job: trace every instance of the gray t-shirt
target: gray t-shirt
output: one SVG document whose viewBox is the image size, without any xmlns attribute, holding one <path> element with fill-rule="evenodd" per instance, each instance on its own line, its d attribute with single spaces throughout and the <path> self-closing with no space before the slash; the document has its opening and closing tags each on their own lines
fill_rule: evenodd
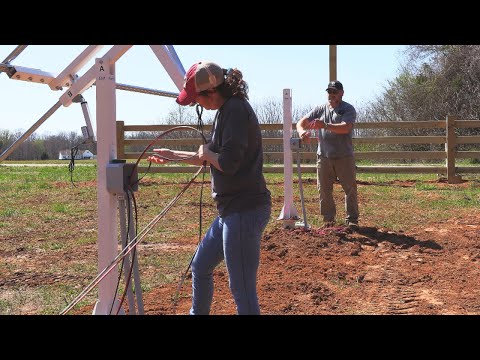
<svg viewBox="0 0 480 360">
<path fill-rule="evenodd" d="M 329 158 L 337 158 L 349 156 L 353 156 L 352 130 L 347 134 L 338 134 L 326 129 L 319 129 L 319 140 L 317 154 Z M 310 122 L 316 119 L 323 120 L 325 123 L 336 124 L 343 122 L 348 123 L 355 123 L 356 117 L 356 110 L 352 105 L 343 101 L 334 109 L 330 109 L 329 104 L 327 103 L 316 107 L 306 115 L 308 121 Z"/>
</svg>

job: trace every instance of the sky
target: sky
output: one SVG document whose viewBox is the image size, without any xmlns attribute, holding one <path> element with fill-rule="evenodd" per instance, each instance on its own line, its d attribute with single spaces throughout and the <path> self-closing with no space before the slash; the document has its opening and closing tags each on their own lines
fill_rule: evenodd
<svg viewBox="0 0 480 360">
<path fill-rule="evenodd" d="M 207 60 L 215 62 L 224 68 L 236 67 L 241 70 L 249 88 L 250 103 L 260 105 L 266 100 L 282 101 L 283 89 L 291 89 L 293 107 L 305 108 L 326 102 L 325 90 L 329 80 L 329 45 L 173 45 L 176 52 L 185 70 L 198 60 Z M 398 75 L 405 45 L 337 45 L 337 77 L 344 85 L 344 100 L 357 107 L 381 94 L 388 80 L 392 80 Z M 26 131 L 48 111 L 68 89 L 54 91 L 47 85 L 9 79 L 6 73 L 0 72 L 0 130 Z M 116 63 L 116 82 L 177 93 L 177 88 L 151 49 L 148 45 L 133 45 Z M 125 125 L 144 124 L 160 124 L 167 114 L 179 108 L 174 98 L 116 90 L 116 119 L 125 121 Z M 64 70 L 88 45 L 30 45 L 10 64 L 35 69 L 57 75 Z M 36 130 L 35 134 L 46 135 L 75 131 L 80 135 L 85 122 L 80 104 L 75 103 L 67 107 L 61 107 Z M 88 105 L 93 127 L 96 133 L 96 98 L 95 85 L 82 93 Z M 15 49 L 16 45 L 0 45 L 0 61 L 2 61 Z M 94 57 L 77 74 L 81 76 L 96 62 Z M 113 46 L 106 45 L 94 56 L 99 58 Z"/>
</svg>

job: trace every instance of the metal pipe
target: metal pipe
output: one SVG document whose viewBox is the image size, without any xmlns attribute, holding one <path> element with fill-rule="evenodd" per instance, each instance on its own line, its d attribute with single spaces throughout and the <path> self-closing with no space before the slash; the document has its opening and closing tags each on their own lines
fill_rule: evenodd
<svg viewBox="0 0 480 360">
<path fill-rule="evenodd" d="M 182 71 L 183 66 L 179 65 L 172 55 L 172 53 L 168 50 L 166 46 L 156 45 L 149 45 L 157 57 L 160 62 L 163 66 L 174 83 L 179 91 L 183 90 L 184 84 L 184 78 L 185 72 Z"/>
<path fill-rule="evenodd" d="M 136 86 L 118 83 L 116 83 L 116 89 L 141 93 L 155 95 L 168 97 L 175 98 L 178 96 L 178 93 L 168 92 L 169 91 L 164 91 Z M 92 84 L 96 86 L 96 83 Z"/>
<path fill-rule="evenodd" d="M 297 149 L 297 170 L 298 174 L 299 188 L 301 200 L 302 209 L 304 225 L 304 229 L 308 229 L 307 219 L 303 192 L 303 187 L 301 175 L 300 156 L 300 151 L 301 150 Z"/>
<path fill-rule="evenodd" d="M 163 91 L 135 86 L 118 83 L 116 85 L 116 89 L 129 91 L 143 93 L 147 94 L 163 96 L 167 97 L 176 98 L 178 95 L 178 93 Z"/>
<path fill-rule="evenodd" d="M 171 54 L 171 55 L 179 67 L 182 72 L 182 73 L 186 73 L 185 69 L 184 69 L 182 64 L 173 46 L 174 45 L 166 45 L 166 47 Z"/>
<path fill-rule="evenodd" d="M 25 50 L 28 45 L 18 45 L 7 57 L 3 62 L 4 63 L 9 63 L 15 59 L 19 54 Z"/>
</svg>

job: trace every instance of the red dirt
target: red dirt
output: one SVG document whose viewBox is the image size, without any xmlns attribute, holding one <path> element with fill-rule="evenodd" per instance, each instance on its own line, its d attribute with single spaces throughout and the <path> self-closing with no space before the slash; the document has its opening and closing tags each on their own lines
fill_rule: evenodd
<svg viewBox="0 0 480 360">
<path fill-rule="evenodd" d="M 343 229 L 330 230 L 312 229 L 306 231 L 302 228 L 284 230 L 281 225 L 264 235 L 261 247 L 261 262 L 258 279 L 258 293 L 262 314 L 288 315 L 295 314 L 480 314 L 480 219 L 477 214 L 467 218 L 449 220 L 440 224 L 430 224 L 426 227 L 420 227 L 409 233 L 395 232 L 362 225 L 357 232 Z M 174 306 L 172 299 L 176 291 L 177 283 L 152 290 L 144 295 L 145 313 L 149 315 L 189 314 L 191 278 L 187 278 L 180 294 L 178 305 Z M 224 267 L 219 266 L 214 273 L 215 291 L 211 314 L 236 314 L 235 305 L 228 287 L 228 277 Z M 75 313 L 91 314 L 92 308 L 86 307 Z"/>
<path fill-rule="evenodd" d="M 375 219 L 362 215 L 360 227 L 357 231 L 309 229 L 283 229 L 281 222 L 269 227 L 262 240 L 260 265 L 258 275 L 258 291 L 261 313 L 278 315 L 351 314 L 480 314 L 480 211 L 472 209 L 468 216 L 454 217 L 442 222 L 421 224 L 403 233 L 375 227 Z M 68 274 L 56 276 L 43 270 L 50 264 L 64 263 L 74 259 L 95 258 L 97 254 L 96 245 L 88 244 L 68 251 L 52 252 L 39 250 L 38 244 L 44 241 L 44 232 L 27 232 L 20 234 L 12 234 L 0 240 L 18 244 L 17 249 L 2 253 L 5 263 L 22 265 L 21 270 L 0 281 L 4 288 L 68 283 L 75 284 L 92 281 Z M 191 303 L 191 276 L 187 278 L 181 290 L 177 307 L 173 301 L 179 281 L 144 292 L 145 315 L 188 314 Z M 235 304 L 228 288 L 228 275 L 223 264 L 214 271 L 215 290 L 211 314 L 236 314 Z M 168 244 L 139 244 L 139 253 L 151 251 L 175 251 L 177 245 L 193 254 L 197 240 L 194 236 L 190 239 L 171 233 L 161 235 L 169 238 Z M 177 223 L 196 225 L 190 210 L 176 212 Z M 92 214 L 83 220 L 83 228 L 94 231 L 96 226 L 95 209 L 91 208 Z M 384 186 L 408 187 L 416 185 L 415 181 L 391 181 Z M 72 314 L 92 314 L 93 304 L 85 307 L 73 309 Z M 279 214 L 284 199 L 274 199 L 272 214 Z M 318 201 L 310 201 L 306 212 L 315 215 L 318 211 Z M 64 241 L 77 237 L 75 230 L 62 233 Z M 23 314 L 34 314 L 37 310 L 33 307 L 21 308 Z M 422 213 L 417 209 L 410 209 L 412 216 L 421 219 Z M 445 182 L 435 181 L 437 187 L 451 186 Z M 50 229 L 53 224 L 40 222 L 41 226 Z M 367 201 L 359 189 L 360 203 Z M 358 182 L 360 187 L 370 185 L 366 182 Z M 455 186 L 470 186 L 468 181 Z M 154 267 L 139 271 L 156 271 Z M 197 200 L 192 197 L 192 204 L 197 205 Z M 64 226 L 78 226 L 70 222 Z M 303 182 L 312 185 L 314 180 Z M 45 201 L 40 197 L 34 201 Z M 30 242 L 36 245 L 28 248 Z"/>
</svg>

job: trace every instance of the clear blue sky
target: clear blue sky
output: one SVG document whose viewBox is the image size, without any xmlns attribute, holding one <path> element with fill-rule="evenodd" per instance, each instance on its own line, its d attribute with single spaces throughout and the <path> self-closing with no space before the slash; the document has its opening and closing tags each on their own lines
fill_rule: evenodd
<svg viewBox="0 0 480 360">
<path fill-rule="evenodd" d="M 325 89 L 329 79 L 329 45 L 173 45 L 185 69 L 198 60 L 211 60 L 225 68 L 236 67 L 242 71 L 250 89 L 249 93 L 251 104 L 260 104 L 267 99 L 282 100 L 282 89 L 292 89 L 293 107 L 313 106 L 326 101 Z M 344 100 L 358 106 L 380 94 L 387 80 L 392 80 L 398 73 L 405 45 L 337 45 L 337 73 L 345 88 Z M 0 129 L 25 131 L 56 103 L 65 91 L 53 91 L 46 85 L 12 80 L 4 73 L 0 73 Z M 116 64 L 116 82 L 173 92 L 179 92 L 148 45 L 134 45 Z M 117 119 L 124 120 L 126 124 L 159 124 L 168 112 L 176 110 L 175 99 L 118 90 L 117 95 Z M 42 70 L 57 75 L 79 54 L 85 49 L 87 45 L 29 45 L 11 64 Z M 55 134 L 62 131 L 75 131 L 80 134 L 80 127 L 86 125 L 80 104 L 73 104 L 67 108 L 61 107 L 37 130 L 37 134 Z M 88 102 L 94 128 L 96 115 L 95 87 L 91 87 L 82 94 Z M 14 50 L 16 45 L 0 45 L 0 62 Z M 95 63 L 93 58 L 78 74 L 82 75 Z M 107 44 L 95 57 L 100 57 L 112 47 Z"/>
</svg>

